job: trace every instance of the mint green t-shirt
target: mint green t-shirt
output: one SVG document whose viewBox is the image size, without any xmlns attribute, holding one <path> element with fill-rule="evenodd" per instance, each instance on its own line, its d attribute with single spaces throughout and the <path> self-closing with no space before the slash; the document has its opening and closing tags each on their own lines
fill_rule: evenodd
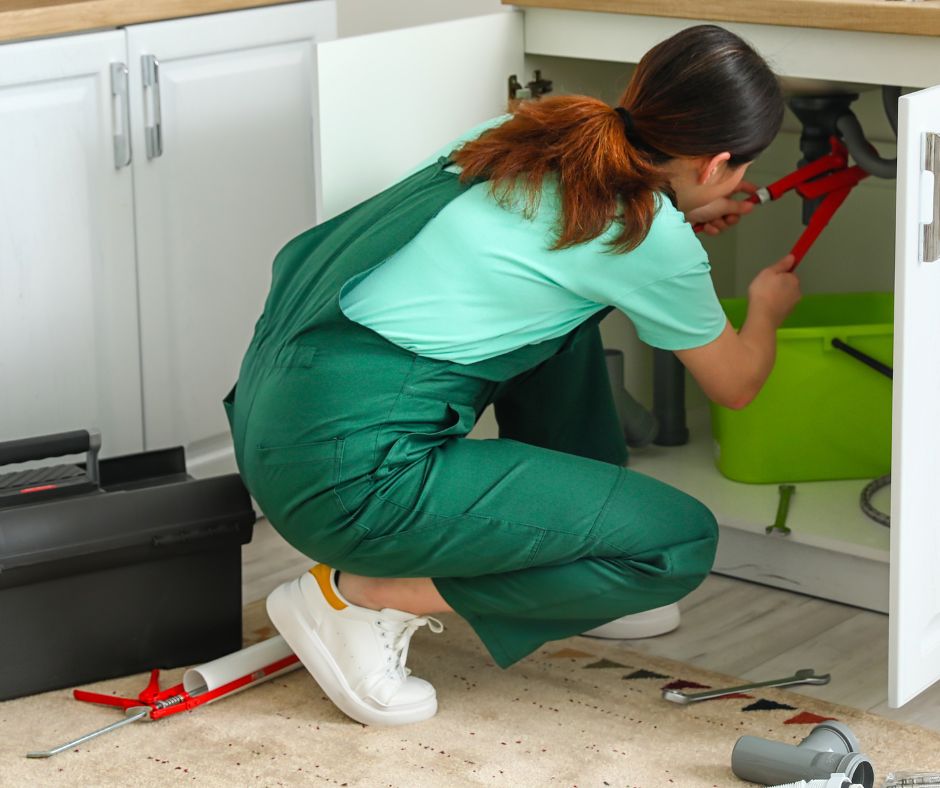
<svg viewBox="0 0 940 788">
<path fill-rule="evenodd" d="M 682 214 L 663 196 L 649 234 L 640 246 L 626 254 L 613 254 L 606 242 L 618 234 L 617 225 L 590 242 L 562 250 L 549 250 L 557 235 L 560 202 L 556 184 L 545 180 L 538 210 L 531 218 L 496 203 L 487 183 L 476 184 L 445 206 L 409 243 L 342 293 L 340 305 L 347 318 L 368 327 L 395 344 L 420 355 L 468 364 L 566 334 L 604 306 L 615 306 L 633 322 L 641 340 L 654 347 L 677 351 L 702 346 L 718 338 L 727 320 L 714 291 L 707 254 Z M 440 152 L 443 156 L 506 118 L 497 118 L 472 130 Z"/>
</svg>

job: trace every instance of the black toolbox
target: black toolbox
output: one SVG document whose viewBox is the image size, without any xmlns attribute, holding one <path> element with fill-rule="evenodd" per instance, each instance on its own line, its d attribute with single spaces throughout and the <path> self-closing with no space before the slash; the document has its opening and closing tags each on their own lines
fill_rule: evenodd
<svg viewBox="0 0 940 788">
<path fill-rule="evenodd" d="M 99 435 L 78 431 L 0 444 L 0 466 L 87 452 L 86 463 L 51 466 L 0 474 L 0 700 L 148 670 L 201 663 L 242 648 L 241 546 L 251 540 L 255 515 L 249 495 L 236 474 L 196 480 L 187 474 L 182 447 L 98 460 Z"/>
</svg>

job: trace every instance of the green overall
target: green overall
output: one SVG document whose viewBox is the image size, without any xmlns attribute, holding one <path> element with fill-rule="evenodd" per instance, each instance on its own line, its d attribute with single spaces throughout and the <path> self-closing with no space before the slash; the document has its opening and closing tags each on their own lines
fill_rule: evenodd
<svg viewBox="0 0 940 788">
<path fill-rule="evenodd" d="M 667 485 L 622 467 L 627 455 L 614 408 L 598 326 L 604 309 L 569 334 L 468 365 L 415 355 L 345 317 L 339 306 L 340 292 L 411 240 L 438 211 L 468 188 L 441 160 L 341 215 L 294 238 L 277 254 L 272 287 L 226 408 L 232 428 L 237 461 L 245 484 L 269 520 L 290 544 L 313 559 L 356 574 L 377 577 L 430 577 L 447 603 L 471 624 L 499 666 L 506 667 L 550 640 L 571 636 L 619 617 L 674 602 L 694 589 L 711 569 L 717 537 L 716 520 L 701 503 Z M 501 438 L 489 441 L 465 438 L 487 405 L 494 404 Z"/>
</svg>

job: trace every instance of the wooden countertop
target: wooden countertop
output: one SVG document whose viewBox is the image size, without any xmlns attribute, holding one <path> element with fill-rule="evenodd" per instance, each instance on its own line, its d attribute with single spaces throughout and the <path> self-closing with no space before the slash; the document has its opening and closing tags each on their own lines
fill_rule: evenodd
<svg viewBox="0 0 940 788">
<path fill-rule="evenodd" d="M 506 4 L 527 7 L 617 13 L 727 22 L 741 22 L 788 26 L 903 34 L 922 36 L 940 36 L 940 0 L 713 0 L 707 2 L 693 0 L 502 0 Z"/>
<path fill-rule="evenodd" d="M 940 37 L 940 0 L 713 0 L 707 3 L 696 0 L 530 0 L 502 0 L 506 4 L 527 7 L 632 14 L 729 22 L 739 22 Z M 0 0 L 0 42 L 97 29 L 291 2 L 297 0 Z"/>
<path fill-rule="evenodd" d="M 0 0 L 0 42 L 121 26 L 217 12 L 280 4 L 295 0 Z"/>
</svg>

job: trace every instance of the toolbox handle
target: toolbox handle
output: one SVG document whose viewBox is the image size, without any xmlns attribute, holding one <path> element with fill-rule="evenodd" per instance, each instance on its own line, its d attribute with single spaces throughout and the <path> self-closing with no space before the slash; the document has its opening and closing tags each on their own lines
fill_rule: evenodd
<svg viewBox="0 0 940 788">
<path fill-rule="evenodd" d="M 0 466 L 10 464 L 80 453 L 87 453 L 87 463 L 86 470 L 93 481 L 98 482 L 98 469 L 97 456 L 101 446 L 101 436 L 99 430 L 76 430 L 22 439 L 0 442 Z"/>
</svg>

